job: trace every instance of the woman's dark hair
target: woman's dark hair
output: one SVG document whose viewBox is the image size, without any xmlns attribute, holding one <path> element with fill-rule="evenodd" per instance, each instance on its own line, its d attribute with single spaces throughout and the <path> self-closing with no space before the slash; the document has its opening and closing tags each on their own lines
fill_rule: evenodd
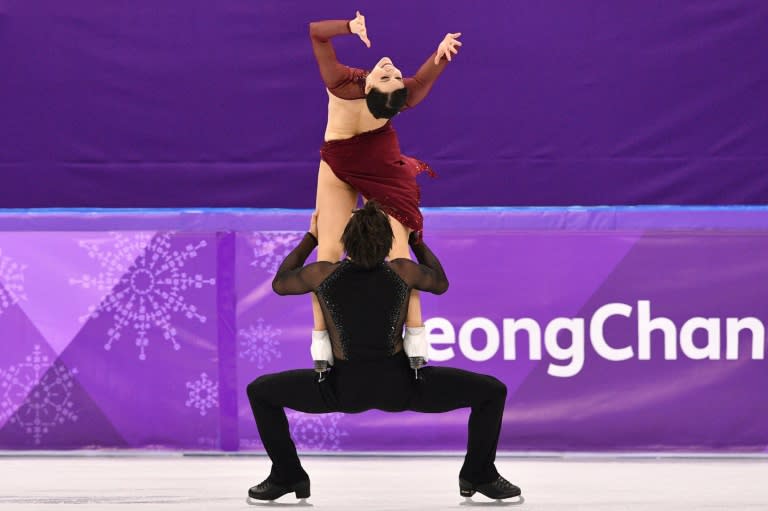
<svg viewBox="0 0 768 511">
<path fill-rule="evenodd" d="M 394 235 L 387 215 L 383 212 L 375 201 L 371 200 L 361 209 L 355 210 L 345 228 L 341 238 L 342 243 L 348 256 L 357 264 L 370 269 L 381 263 L 389 253 L 392 246 Z"/>
<path fill-rule="evenodd" d="M 382 118 L 391 119 L 405 106 L 408 94 L 408 90 L 404 87 L 389 93 L 384 93 L 375 88 L 371 89 L 366 96 L 366 102 L 369 110 L 375 118 Z"/>
</svg>

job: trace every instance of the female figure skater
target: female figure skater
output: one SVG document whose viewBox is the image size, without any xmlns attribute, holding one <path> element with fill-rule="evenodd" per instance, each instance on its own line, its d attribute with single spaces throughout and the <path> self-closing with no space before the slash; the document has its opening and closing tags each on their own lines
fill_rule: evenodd
<svg viewBox="0 0 768 511">
<path fill-rule="evenodd" d="M 247 392 L 262 442 L 272 462 L 271 474 L 263 482 L 249 489 L 249 499 L 273 500 L 293 491 L 298 499 L 310 496 L 309 476 L 302 467 L 290 434 L 284 407 L 308 413 L 357 413 L 372 409 L 394 412 L 407 410 L 436 413 L 467 407 L 471 408 L 466 458 L 459 474 L 460 495 L 470 497 L 477 491 L 495 500 L 519 496 L 520 489 L 500 476 L 494 465 L 506 395 L 506 386 L 494 377 L 446 367 L 426 367 L 420 371 L 418 380 L 413 378 L 403 348 L 402 329 L 412 289 L 441 294 L 448 289 L 448 281 L 440 262 L 423 241 L 416 243 L 416 235 L 409 237 L 419 264 L 404 258 L 385 260 L 391 249 L 394 235 L 387 216 L 370 200 L 363 209 L 354 212 L 341 237 L 349 258 L 334 263 L 322 261 L 302 266 L 317 244 L 317 228 L 314 214 L 308 234 L 285 259 L 273 281 L 273 290 L 282 295 L 313 293 L 318 297 L 330 334 L 335 365 L 326 378 L 318 381 L 313 370 L 296 370 L 261 376 L 248 385 Z"/>
<path fill-rule="evenodd" d="M 449 33 L 413 77 L 405 77 L 388 57 L 381 58 L 370 71 L 345 66 L 338 62 L 331 40 L 335 36 L 356 34 L 367 47 L 371 46 L 367 33 L 364 16 L 358 10 L 355 19 L 319 21 L 310 24 L 310 35 L 315 56 L 329 96 L 328 117 L 318 176 L 316 208 L 319 214 L 319 234 L 318 261 L 337 262 L 342 256 L 341 234 L 360 193 L 366 200 L 375 199 L 390 217 L 395 240 L 389 258 L 410 258 L 408 239 L 411 232 L 422 233 L 423 219 L 419 209 L 420 191 L 414 176 L 423 171 L 432 172 L 427 164 L 401 154 L 398 139 L 390 121 L 401 109 L 412 107 L 424 99 L 435 81 L 462 43 L 457 40 L 461 33 Z M 406 350 L 413 358 L 415 369 L 426 357 L 427 344 L 423 326 L 418 292 L 413 291 L 406 320 Z M 317 299 L 313 296 L 314 327 L 312 334 L 312 354 L 317 370 L 322 371 L 332 360 L 329 336 Z"/>
</svg>

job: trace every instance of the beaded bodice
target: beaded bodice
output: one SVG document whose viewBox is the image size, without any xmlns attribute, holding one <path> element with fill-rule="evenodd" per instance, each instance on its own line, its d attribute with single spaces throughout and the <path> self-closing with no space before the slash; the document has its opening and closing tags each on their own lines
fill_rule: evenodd
<svg viewBox="0 0 768 511">
<path fill-rule="evenodd" d="M 323 311 L 336 358 L 352 360 L 369 360 L 389 356 L 401 350 L 403 326 L 408 306 L 409 288 L 399 275 L 392 270 L 388 263 L 384 262 L 372 269 L 367 269 L 348 260 L 339 263 L 337 268 L 317 287 L 316 292 Z"/>
</svg>

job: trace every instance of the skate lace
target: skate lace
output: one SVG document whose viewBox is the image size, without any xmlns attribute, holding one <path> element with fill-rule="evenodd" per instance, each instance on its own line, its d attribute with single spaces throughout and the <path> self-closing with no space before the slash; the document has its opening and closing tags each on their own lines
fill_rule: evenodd
<svg viewBox="0 0 768 511">
<path fill-rule="evenodd" d="M 267 477 L 267 478 L 257 485 L 256 486 L 257 491 L 264 491 L 270 488 L 271 487 L 276 485 L 272 479 L 270 478 L 272 477 Z"/>
<path fill-rule="evenodd" d="M 496 485 L 502 489 L 506 490 L 510 490 L 514 488 L 515 486 L 510 482 L 503 477 L 499 475 Z"/>
</svg>

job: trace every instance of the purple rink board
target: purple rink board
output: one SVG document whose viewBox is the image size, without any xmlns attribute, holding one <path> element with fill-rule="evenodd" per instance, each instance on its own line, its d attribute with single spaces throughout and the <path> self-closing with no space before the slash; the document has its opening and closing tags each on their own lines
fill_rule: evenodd
<svg viewBox="0 0 768 511">
<path fill-rule="evenodd" d="M 734 208 L 581 208 L 450 210 L 426 210 L 427 240 L 443 261 L 452 286 L 444 296 L 423 295 L 423 307 L 431 335 L 433 363 L 492 374 L 504 381 L 509 390 L 499 449 L 510 451 L 650 451 L 765 452 L 768 445 L 768 373 L 765 358 L 765 324 L 768 319 L 768 207 Z M 4 211 L 0 219 L 0 449 L 147 448 L 260 451 L 261 447 L 245 394 L 245 385 L 260 374 L 310 366 L 308 347 L 311 314 L 309 297 L 278 297 L 271 292 L 270 281 L 277 265 L 304 232 L 309 212 L 288 210 Z M 288 411 L 294 437 L 302 451 L 460 451 L 465 447 L 467 410 L 444 414 L 380 413 L 311 415 Z"/>
</svg>

